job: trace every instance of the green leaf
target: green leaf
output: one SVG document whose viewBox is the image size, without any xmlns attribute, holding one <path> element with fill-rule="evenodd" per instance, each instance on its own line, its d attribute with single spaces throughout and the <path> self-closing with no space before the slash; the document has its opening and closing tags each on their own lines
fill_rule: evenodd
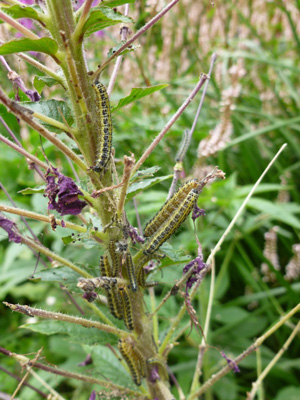
<svg viewBox="0 0 300 400">
<path fill-rule="evenodd" d="M 36 273 L 35 278 L 40 279 L 43 281 L 52 282 L 57 282 L 61 283 L 65 286 L 72 290 L 78 293 L 82 293 L 80 289 L 77 288 L 78 279 L 81 277 L 80 275 L 66 267 L 58 267 L 56 268 L 46 269 Z"/>
<path fill-rule="evenodd" d="M 85 351 L 90 354 L 93 360 L 93 364 L 96 368 L 99 374 L 104 375 L 106 379 L 112 381 L 117 384 L 134 389 L 136 389 L 129 374 L 120 363 L 117 358 L 109 348 L 105 346 L 98 345 L 93 347 L 88 346 L 84 346 Z"/>
<path fill-rule="evenodd" d="M 124 98 L 120 99 L 118 105 L 112 108 L 113 112 L 135 101 L 151 94 L 155 92 L 163 89 L 169 85 L 167 84 L 159 84 L 161 85 L 157 85 L 149 87 L 143 88 L 144 87 L 138 88 L 133 88 L 131 91 L 130 95 Z"/>
<path fill-rule="evenodd" d="M 7 14 L 16 19 L 21 18 L 28 18 L 40 21 L 40 20 L 37 10 L 40 10 L 38 7 L 36 11 L 36 9 L 32 6 L 31 7 L 27 6 L 22 6 L 18 5 L 8 6 L 2 5 L 2 10 Z"/>
<path fill-rule="evenodd" d="M 173 177 L 173 175 L 166 175 L 168 176 L 163 176 L 150 179 L 146 179 L 138 182 L 136 182 L 129 186 L 128 190 L 127 191 L 127 195 L 126 202 L 133 198 L 135 196 L 141 191 L 163 181 L 169 179 Z"/>
<path fill-rule="evenodd" d="M 63 115 L 69 126 L 72 126 L 74 122 L 73 116 L 71 110 L 66 102 L 52 99 L 53 100 L 48 100 L 36 102 L 22 102 L 22 105 L 31 110 L 52 118 L 62 123 L 65 123 L 59 111 L 60 110 Z M 39 122 L 48 129 L 53 132 L 61 133 L 61 130 L 48 124 L 43 121 L 39 120 Z"/>
<path fill-rule="evenodd" d="M 139 170 L 139 171 L 135 173 L 131 180 L 131 182 L 133 182 L 137 180 L 143 179 L 144 178 L 153 176 L 160 168 L 161 167 L 156 166 L 142 170 Z"/>
<path fill-rule="evenodd" d="M 93 8 L 88 19 L 83 27 L 83 31 L 86 37 L 97 31 L 101 30 L 107 27 L 120 23 L 132 23 L 133 21 L 132 19 L 108 7 L 100 6 L 102 7 L 97 7 Z"/>
<path fill-rule="evenodd" d="M 11 54 L 20 52 L 35 51 L 45 53 L 51 55 L 55 55 L 58 49 L 58 45 L 53 39 L 46 37 L 39 39 L 35 39 L 23 38 L 15 40 L 10 41 L 0 46 L 0 55 Z"/>
<path fill-rule="evenodd" d="M 26 324 L 22 326 L 22 327 L 30 330 L 36 332 L 47 335 L 59 334 L 63 334 L 67 336 L 69 341 L 76 343 L 91 345 L 111 343 L 109 344 L 114 344 L 118 341 L 114 335 L 99 330 L 95 328 L 89 328 L 74 324 L 63 321 L 44 320 L 34 324 Z"/>
<path fill-rule="evenodd" d="M 300 389 L 299 387 L 289 386 L 284 388 L 279 391 L 274 399 L 275 400 L 287 400 L 285 399 L 292 400 L 299 400 L 300 398 Z"/>
<path fill-rule="evenodd" d="M 18 191 L 18 193 L 22 193 L 20 194 L 25 195 L 37 193 L 44 193 L 46 186 L 44 185 L 40 186 L 36 186 L 35 188 L 29 188 L 29 187 L 25 189 Z"/>
<path fill-rule="evenodd" d="M 45 76 L 40 76 L 36 75 L 34 78 L 33 84 L 36 90 L 37 90 L 40 94 L 45 85 L 49 87 L 51 87 L 59 83 L 57 80 L 51 77 Z"/>
<path fill-rule="evenodd" d="M 251 198 L 247 204 L 248 207 L 253 208 L 257 210 L 270 216 L 272 220 L 279 221 L 289 225 L 297 229 L 300 229 L 300 222 L 298 218 L 291 213 L 289 203 L 279 203 L 277 204 L 273 202 L 264 199 L 258 198 Z M 300 212 L 299 207 L 297 212 Z"/>
<path fill-rule="evenodd" d="M 112 8 L 126 4 L 134 4 L 136 0 L 105 0 L 101 3 L 105 6 L 109 6 L 108 7 Z"/>
</svg>

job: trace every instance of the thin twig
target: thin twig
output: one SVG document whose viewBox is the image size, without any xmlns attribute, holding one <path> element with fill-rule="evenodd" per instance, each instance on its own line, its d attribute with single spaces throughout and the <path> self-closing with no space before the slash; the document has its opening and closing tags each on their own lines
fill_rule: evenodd
<svg viewBox="0 0 300 400">
<path fill-rule="evenodd" d="M 175 5 L 180 1 L 178 0 L 173 0 L 153 18 L 147 23 L 134 35 L 122 46 L 111 56 L 96 70 L 92 76 L 93 79 L 97 79 L 102 71 L 106 68 L 111 61 L 118 56 L 137 39 L 149 29 Z"/>
<path fill-rule="evenodd" d="M 110 80 L 107 90 L 108 95 L 110 96 L 112 92 L 116 79 L 119 69 L 120 68 L 123 56 L 121 55 L 120 54 L 117 58 Z M 120 31 L 121 37 L 121 41 L 125 41 L 126 43 L 127 37 L 128 31 L 129 31 L 128 27 L 124 26 L 123 26 Z M 125 7 L 124 16 L 127 16 L 129 11 L 129 4 L 125 4 Z"/>
<path fill-rule="evenodd" d="M 21 154 L 30 160 L 35 164 L 39 165 L 42 168 L 46 170 L 49 168 L 48 165 L 43 162 L 28 152 L 22 147 L 19 147 L 21 146 L 15 144 L 0 134 L 0 141 L 1 141 Z"/>
<path fill-rule="evenodd" d="M 24 26 L 16 20 L 1 11 L 0 12 L 0 19 L 1 19 L 13 27 L 25 36 L 31 39 L 36 40 L 41 39 L 31 31 Z"/>
<path fill-rule="evenodd" d="M 32 112 L 30 112 L 25 108 L 14 101 L 8 98 L 0 88 L 0 99 L 2 103 L 18 117 L 25 121 L 29 126 L 35 130 L 40 134 L 47 139 L 78 165 L 84 172 L 87 172 L 87 167 L 83 161 L 66 145 L 58 139 L 50 132 L 41 125 L 36 122 L 32 117 Z"/>
<path fill-rule="evenodd" d="M 289 319 L 296 313 L 300 310 L 300 303 L 283 317 L 281 317 L 279 321 L 273 326 L 267 332 L 261 336 L 250 346 L 241 354 L 233 360 L 233 363 L 237 364 L 254 351 L 260 346 L 261 346 L 264 341 L 277 330 Z M 189 400 L 192 400 L 199 397 L 204 393 L 213 385 L 218 381 L 225 375 L 232 370 L 231 366 L 227 365 L 220 370 L 220 371 L 216 373 L 207 381 L 195 392 L 190 395 Z"/>
<path fill-rule="evenodd" d="M 141 393 L 137 392 L 115 384 L 106 380 L 100 380 L 91 376 L 70 372 L 62 369 L 50 366 L 38 362 L 34 364 L 34 368 L 38 368 L 47 372 L 57 375 L 89 383 L 94 384 L 98 384 L 103 387 L 110 389 L 118 390 L 122 393 L 130 395 L 140 399 Z M 0 348 L 0 352 L 5 355 L 13 358 L 17 361 L 23 366 L 27 364 L 31 366 L 31 360 L 25 356 L 13 353 L 1 347 Z"/>
<path fill-rule="evenodd" d="M 208 75 L 201 75 L 201 77 L 197 84 L 191 93 L 181 106 L 165 126 L 162 130 L 157 136 L 151 144 L 138 161 L 132 171 L 132 175 L 137 171 L 144 162 L 149 156 L 172 126 L 191 102 L 203 85 L 206 80 L 208 79 Z"/>
<path fill-rule="evenodd" d="M 298 332 L 300 327 L 300 320 L 280 350 L 275 356 L 265 369 L 262 372 L 259 376 L 257 380 L 252 385 L 252 389 L 250 393 L 248 393 L 247 400 L 254 400 L 257 391 L 262 382 L 267 375 L 281 357 L 283 354 L 288 348 L 294 338 Z"/>
<path fill-rule="evenodd" d="M 68 322 L 90 328 L 95 328 L 100 330 L 106 332 L 113 334 L 119 337 L 124 335 L 124 331 L 114 327 L 96 321 L 85 319 L 81 317 L 77 317 L 66 314 L 56 312 L 52 312 L 41 309 L 39 309 L 25 305 L 13 304 L 6 302 L 2 303 L 7 306 L 12 310 L 29 316 L 35 316 L 43 318 L 48 319 L 59 321 Z"/>
</svg>

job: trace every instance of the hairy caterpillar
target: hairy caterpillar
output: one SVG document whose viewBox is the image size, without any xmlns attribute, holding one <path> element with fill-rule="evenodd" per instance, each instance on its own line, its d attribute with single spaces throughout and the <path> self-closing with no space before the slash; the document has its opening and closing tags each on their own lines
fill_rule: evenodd
<svg viewBox="0 0 300 400">
<path fill-rule="evenodd" d="M 91 168 L 97 172 L 101 172 L 105 171 L 109 162 L 111 157 L 112 139 L 112 125 L 110 105 L 109 98 L 106 89 L 104 85 L 98 81 L 97 81 L 92 85 L 95 90 L 100 122 L 99 142 L 97 150 L 97 159 L 96 164 Z"/>
<path fill-rule="evenodd" d="M 190 142 L 191 139 L 190 134 L 190 130 L 188 129 L 187 128 L 184 132 L 182 141 L 180 145 L 178 153 L 177 153 L 175 158 L 176 162 L 182 162 L 188 149 Z"/>
<path fill-rule="evenodd" d="M 188 195 L 185 199 L 173 213 L 167 221 L 157 230 L 155 234 L 146 244 L 143 250 L 144 255 L 149 255 L 153 253 L 167 240 L 168 240 L 186 219 L 192 210 L 197 201 L 199 195 L 198 190 L 192 189 Z"/>
<path fill-rule="evenodd" d="M 116 242 L 113 240 L 109 242 L 109 246 L 108 247 L 112 263 L 112 268 L 111 273 L 113 277 L 116 277 L 118 274 L 120 266 L 120 260 L 116 250 Z"/>
<path fill-rule="evenodd" d="M 118 288 L 118 293 L 119 293 L 123 309 L 123 316 L 125 323 L 126 327 L 130 330 L 134 329 L 133 321 L 132 310 L 130 299 L 127 290 L 126 286 L 122 286 Z"/>
<path fill-rule="evenodd" d="M 136 349 L 129 343 L 124 339 L 119 339 L 118 346 L 119 349 L 129 368 L 134 382 L 137 386 L 141 385 L 142 376 L 146 376 L 146 366 L 145 361 L 141 353 Z"/>
<path fill-rule="evenodd" d="M 135 268 L 133 262 L 131 255 L 128 251 L 126 254 L 126 268 L 128 275 L 130 283 L 130 287 L 133 292 L 136 292 L 137 290 L 137 285 Z"/>
<path fill-rule="evenodd" d="M 185 199 L 191 191 L 191 190 L 196 188 L 199 184 L 199 180 L 194 179 L 187 182 L 180 187 L 173 195 L 170 199 L 165 202 L 165 203 L 155 216 L 148 222 L 144 230 L 144 236 L 149 237 L 153 235 L 166 221 Z"/>
</svg>

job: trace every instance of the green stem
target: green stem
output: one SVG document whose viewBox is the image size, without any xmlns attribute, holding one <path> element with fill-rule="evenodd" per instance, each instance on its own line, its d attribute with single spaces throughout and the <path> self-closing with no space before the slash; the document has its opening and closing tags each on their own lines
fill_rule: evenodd
<svg viewBox="0 0 300 400">
<path fill-rule="evenodd" d="M 16 20 L 11 17 L 3 12 L 1 10 L 0 13 L 0 19 L 1 19 L 6 22 L 17 30 L 25 36 L 31 39 L 35 40 L 40 39 L 39 37 L 26 28 Z"/>
<path fill-rule="evenodd" d="M 60 122 L 50 117 L 48 117 L 44 115 L 37 112 L 33 112 L 32 116 L 47 123 L 63 131 L 69 133 L 73 138 L 73 130 L 63 123 Z"/>
<path fill-rule="evenodd" d="M 22 238 L 21 242 L 26 245 L 35 250 L 39 253 L 41 253 L 65 266 L 66 266 L 85 278 L 93 278 L 93 276 L 88 273 L 77 266 L 68 260 L 58 255 L 47 248 L 30 239 L 23 236 L 20 237 Z"/>
</svg>

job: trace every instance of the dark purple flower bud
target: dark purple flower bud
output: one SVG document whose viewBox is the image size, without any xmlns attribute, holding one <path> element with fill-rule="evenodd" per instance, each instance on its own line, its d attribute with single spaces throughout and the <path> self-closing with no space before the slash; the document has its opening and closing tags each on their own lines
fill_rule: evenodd
<svg viewBox="0 0 300 400">
<path fill-rule="evenodd" d="M 9 241 L 12 241 L 16 243 L 20 243 L 22 242 L 22 238 L 18 231 L 17 226 L 14 222 L 8 219 L 1 215 L 0 216 L 0 227 L 4 229 L 8 234 Z"/>
<path fill-rule="evenodd" d="M 90 354 L 88 354 L 84 361 L 80 363 L 78 363 L 78 366 L 86 366 L 92 364 L 93 362 L 92 358 Z"/>
<path fill-rule="evenodd" d="M 194 222 L 198 217 L 203 216 L 207 215 L 205 214 L 205 210 L 204 209 L 200 209 L 197 205 L 198 204 L 195 204 L 192 214 L 192 218 Z"/>
<path fill-rule="evenodd" d="M 61 227 L 66 227 L 66 225 L 65 221 L 61 220 Z"/>
<path fill-rule="evenodd" d="M 52 168 L 52 171 L 48 170 L 46 175 L 47 185 L 45 192 L 49 200 L 48 205 L 48 210 L 55 210 L 59 212 L 62 216 L 67 214 L 74 215 L 78 215 L 86 204 L 87 203 L 78 199 L 78 195 L 82 195 L 82 192 L 78 188 L 71 178 L 67 177 L 60 173 L 58 171 L 56 168 Z M 55 176 L 49 174 L 51 173 L 55 174 Z M 56 199 L 57 196 L 58 202 Z"/>
<path fill-rule="evenodd" d="M 29 97 L 31 101 L 39 101 L 41 97 L 37 91 L 35 90 L 31 90 L 26 88 L 25 84 L 22 79 L 15 71 L 11 70 L 8 73 L 8 78 L 13 82 L 14 86 L 21 90 L 22 91 Z M 18 102 L 20 99 L 18 94 L 17 92 L 15 97 Z"/>
<path fill-rule="evenodd" d="M 128 233 L 131 239 L 133 244 L 137 243 L 135 242 L 144 243 L 145 240 L 140 236 L 139 236 L 137 228 L 134 228 L 134 227 L 130 225 L 128 231 Z"/>
<path fill-rule="evenodd" d="M 158 380 L 160 380 L 160 376 L 158 372 L 158 365 L 155 365 L 151 370 L 150 377 L 149 379 L 151 383 L 155 383 Z"/>
<path fill-rule="evenodd" d="M 90 303 L 94 302 L 95 301 L 97 297 L 97 293 L 96 292 L 88 291 L 90 292 L 85 292 L 82 296 L 82 298 L 86 300 Z"/>
<path fill-rule="evenodd" d="M 223 358 L 227 361 L 228 365 L 232 370 L 235 374 L 236 373 L 240 372 L 240 370 L 237 364 L 232 360 L 228 357 L 226 355 L 222 350 L 221 353 L 221 354 Z"/>
<path fill-rule="evenodd" d="M 206 267 L 206 265 L 203 261 L 203 260 L 202 256 L 198 256 L 183 267 L 183 273 L 187 273 L 193 267 L 193 271 L 187 280 L 186 285 L 186 295 L 188 294 L 188 290 L 192 288 L 193 284 L 198 281 L 200 272 L 202 270 Z"/>
<path fill-rule="evenodd" d="M 91 394 L 89 398 L 89 400 L 96 400 L 96 391 L 94 390 Z"/>
</svg>

